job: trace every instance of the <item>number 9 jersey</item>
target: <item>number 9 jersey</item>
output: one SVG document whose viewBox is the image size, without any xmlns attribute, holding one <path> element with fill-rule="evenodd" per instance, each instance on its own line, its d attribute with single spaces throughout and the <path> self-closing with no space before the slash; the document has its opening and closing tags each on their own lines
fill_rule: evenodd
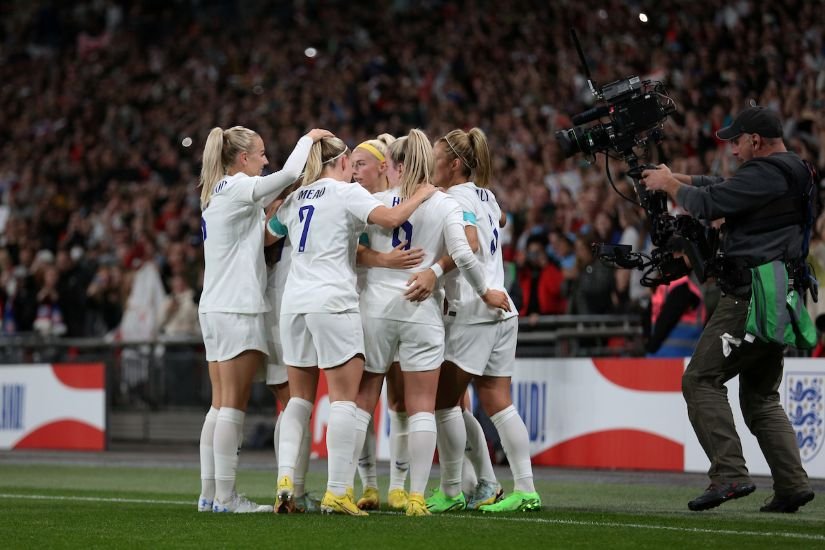
<svg viewBox="0 0 825 550">
<path fill-rule="evenodd" d="M 501 210 L 491 190 L 477 187 L 472 181 L 448 188 L 447 194 L 457 202 L 462 209 L 465 226 L 471 225 L 477 228 L 479 248 L 475 255 L 483 267 L 485 279 L 489 288 L 506 292 L 504 285 L 503 259 L 499 243 L 499 221 L 501 217 Z M 462 324 L 476 324 L 503 320 L 517 315 L 517 311 L 509 295 L 510 313 L 488 307 L 456 269 L 445 275 L 444 287 L 448 304 L 448 311 L 444 321 Z"/>
</svg>

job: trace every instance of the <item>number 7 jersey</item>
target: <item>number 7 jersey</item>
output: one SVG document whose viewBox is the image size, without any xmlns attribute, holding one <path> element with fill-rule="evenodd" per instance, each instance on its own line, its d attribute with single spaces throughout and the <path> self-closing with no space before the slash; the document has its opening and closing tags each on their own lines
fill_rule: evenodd
<svg viewBox="0 0 825 550">
<path fill-rule="evenodd" d="M 342 182 L 326 178 L 301 187 L 289 195 L 275 217 L 266 225 L 270 233 L 279 236 L 289 235 L 292 246 L 291 264 L 284 292 L 281 314 L 319 313 L 338 313 L 348 311 L 358 311 L 359 300 L 356 288 L 355 260 L 358 240 L 366 225 L 370 212 L 382 204 L 358 184 Z"/>
<path fill-rule="evenodd" d="M 503 259 L 499 244 L 501 210 L 491 190 L 477 187 L 472 181 L 448 188 L 447 194 L 459 204 L 463 212 L 464 224 L 475 226 L 477 231 L 479 248 L 475 254 L 483 268 L 488 288 L 506 292 L 504 285 Z M 517 311 L 510 297 L 510 313 L 488 307 L 456 269 L 445 275 L 444 287 L 448 304 L 448 311 L 444 321 L 465 324 L 474 324 L 498 321 L 517 315 Z"/>
</svg>

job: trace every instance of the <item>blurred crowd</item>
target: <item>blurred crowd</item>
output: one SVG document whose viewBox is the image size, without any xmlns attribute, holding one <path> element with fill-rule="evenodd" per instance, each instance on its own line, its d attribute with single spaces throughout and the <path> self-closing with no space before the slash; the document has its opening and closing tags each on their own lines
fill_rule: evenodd
<svg viewBox="0 0 825 550">
<path fill-rule="evenodd" d="M 643 212 L 609 188 L 604 156 L 563 158 L 553 134 L 572 125 L 570 116 L 594 105 L 568 29 L 576 27 L 595 82 L 601 84 L 635 75 L 665 83 L 678 111 L 665 123 L 663 145 L 649 160 L 668 161 L 674 171 L 728 175 L 736 168 L 735 160 L 714 133 L 752 100 L 782 113 L 787 146 L 825 171 L 825 1 L 676 0 L 512 2 L 429 0 L 393 0 L 364 4 L 343 1 L 95 0 L 72 2 L 38 0 L 0 4 L 0 301 L 3 333 L 30 332 L 71 336 L 112 336 L 128 339 L 198 335 L 197 302 L 203 271 L 197 179 L 203 142 L 212 126 L 245 125 L 262 134 L 273 170 L 283 162 L 299 137 L 310 127 L 328 127 L 351 145 L 384 132 L 400 135 L 417 126 L 436 139 L 455 127 L 484 129 L 494 152 L 494 190 L 510 221 L 504 239 L 508 282 L 522 315 L 616 313 L 643 310 L 650 294 L 638 284 L 639 273 L 612 271 L 594 259 L 589 245 L 595 241 L 650 247 Z M 609 169 L 620 191 L 633 195 L 621 162 L 613 160 Z"/>
</svg>

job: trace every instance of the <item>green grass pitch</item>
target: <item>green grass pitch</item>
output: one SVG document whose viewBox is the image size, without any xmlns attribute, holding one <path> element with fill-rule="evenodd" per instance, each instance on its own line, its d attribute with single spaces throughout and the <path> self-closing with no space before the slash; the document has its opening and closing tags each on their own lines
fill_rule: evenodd
<svg viewBox="0 0 825 550">
<path fill-rule="evenodd" d="M 197 513 L 195 501 L 199 490 L 198 472 L 191 468 L 0 464 L 0 548 L 314 548 L 427 549 L 664 548 L 825 548 L 825 499 L 822 494 L 795 515 L 771 515 L 758 512 L 758 507 L 771 494 L 763 482 L 757 493 L 708 512 L 691 513 L 685 503 L 702 489 L 649 480 L 642 484 L 539 480 L 536 485 L 545 503 L 542 512 L 492 516 L 466 512 L 412 519 L 385 510 L 364 518 L 312 515 L 277 516 L 272 514 L 240 515 Z M 239 475 L 239 490 L 259 502 L 270 502 L 275 473 L 242 470 Z M 323 475 L 311 472 L 307 483 L 312 490 L 322 488 Z"/>
</svg>

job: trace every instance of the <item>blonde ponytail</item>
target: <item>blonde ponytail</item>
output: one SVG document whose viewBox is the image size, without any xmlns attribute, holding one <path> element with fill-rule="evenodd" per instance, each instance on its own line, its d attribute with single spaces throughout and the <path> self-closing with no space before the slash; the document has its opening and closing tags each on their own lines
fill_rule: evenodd
<svg viewBox="0 0 825 550">
<path fill-rule="evenodd" d="M 253 140 L 259 134 L 242 126 L 236 126 L 226 130 L 216 127 L 211 130 L 206 141 L 202 157 L 202 165 L 200 178 L 201 194 L 201 206 L 202 210 L 207 207 L 215 186 L 223 176 L 227 174 L 231 166 L 240 152 L 251 152 Z"/>
<path fill-rule="evenodd" d="M 341 155 L 346 154 L 348 148 L 344 142 L 339 138 L 335 137 L 326 137 L 319 140 L 312 145 L 306 164 L 301 186 L 309 185 L 320 179 L 322 173 L 326 166 L 337 160 Z"/>
<path fill-rule="evenodd" d="M 491 158 L 487 141 L 486 136 L 483 131 L 476 127 L 469 131 L 468 135 L 474 158 L 473 181 L 478 187 L 485 188 L 489 187 L 492 170 Z"/>
<path fill-rule="evenodd" d="M 400 185 L 400 193 L 402 198 L 408 198 L 414 194 L 418 184 L 432 182 L 434 167 L 434 159 L 432 145 L 424 133 L 418 129 L 412 129 L 407 136 L 398 139 L 389 147 L 389 155 L 395 165 L 404 164 L 404 169 Z"/>
<path fill-rule="evenodd" d="M 207 206 L 214 187 L 217 182 L 225 173 L 222 166 L 223 130 L 219 127 L 215 127 L 210 132 L 206 141 L 202 157 L 202 165 L 200 179 L 200 186 L 202 186 L 201 199 L 201 205 L 202 211 Z"/>
<path fill-rule="evenodd" d="M 492 161 L 486 136 L 481 129 L 474 127 L 468 132 L 458 129 L 453 130 L 437 141 L 446 143 L 446 150 L 451 159 L 460 159 L 462 167 L 462 172 L 468 179 L 472 178 L 473 182 L 479 187 L 485 188 L 489 187 L 492 171 Z"/>
</svg>

